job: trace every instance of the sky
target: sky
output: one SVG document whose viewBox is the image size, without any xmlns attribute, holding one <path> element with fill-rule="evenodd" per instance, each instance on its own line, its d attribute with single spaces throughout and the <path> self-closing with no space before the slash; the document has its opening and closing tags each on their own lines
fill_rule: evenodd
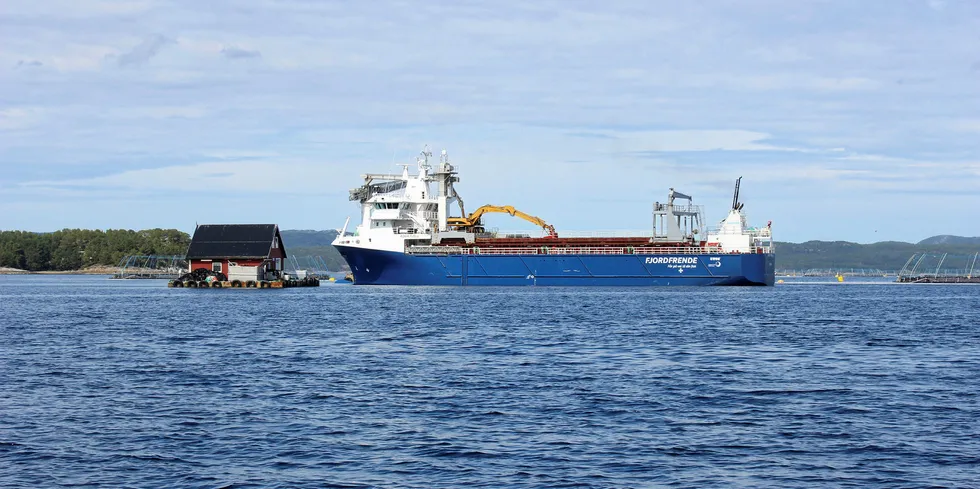
<svg viewBox="0 0 980 489">
<path fill-rule="evenodd" d="M 712 225 L 727 215 L 735 179 L 741 176 L 744 208 L 752 225 L 771 223 L 776 240 L 916 241 L 938 234 L 980 236 L 980 2 L 973 0 L 708 0 L 693 2 L 646 0 L 411 0 L 208 0 L 5 0 L 0 8 L 0 230 L 51 231 L 64 228 L 175 228 L 192 232 L 196 223 L 278 223 L 282 229 L 335 229 L 359 215 L 347 192 L 362 183 L 361 174 L 397 171 L 427 145 L 437 154 L 444 148 L 462 175 L 457 188 L 470 210 L 482 204 L 512 205 L 568 231 L 649 229 L 653 202 L 665 200 L 670 187 L 692 195 Z M 487 224 L 506 230 L 525 227 L 507 216 L 493 216 Z"/>
</svg>

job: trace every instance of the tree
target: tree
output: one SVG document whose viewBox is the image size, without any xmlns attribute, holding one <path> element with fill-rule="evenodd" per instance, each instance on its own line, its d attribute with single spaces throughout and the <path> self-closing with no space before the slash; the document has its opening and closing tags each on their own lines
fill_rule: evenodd
<svg viewBox="0 0 980 489">
<path fill-rule="evenodd" d="M 178 230 L 153 229 L 144 231 L 64 229 L 53 233 L 35 233 L 16 231 L 0 232 L 0 266 L 36 271 L 49 270 L 74 270 L 97 265 L 116 265 L 126 255 L 155 254 L 180 255 L 185 252 L 190 239 L 189 235 Z"/>
</svg>

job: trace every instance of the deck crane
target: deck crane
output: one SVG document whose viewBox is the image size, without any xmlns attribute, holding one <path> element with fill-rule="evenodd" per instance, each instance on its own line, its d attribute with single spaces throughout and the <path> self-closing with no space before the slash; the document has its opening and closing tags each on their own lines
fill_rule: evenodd
<svg viewBox="0 0 980 489">
<path fill-rule="evenodd" d="M 542 219 L 525 213 L 511 206 L 504 206 L 484 205 L 466 217 L 451 217 L 447 218 L 447 225 L 457 230 L 471 232 L 481 232 L 484 230 L 481 219 L 484 214 L 489 213 L 505 213 L 532 223 L 542 227 L 547 232 L 548 237 L 557 238 L 557 233 L 553 226 Z"/>
</svg>

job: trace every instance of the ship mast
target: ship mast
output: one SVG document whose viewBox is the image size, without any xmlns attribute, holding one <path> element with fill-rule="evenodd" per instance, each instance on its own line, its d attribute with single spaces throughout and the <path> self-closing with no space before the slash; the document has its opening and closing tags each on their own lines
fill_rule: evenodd
<svg viewBox="0 0 980 489">
<path fill-rule="evenodd" d="M 742 178 L 741 175 L 736 181 L 732 206 L 732 210 L 740 211 L 745 204 L 739 202 L 740 182 Z"/>
<path fill-rule="evenodd" d="M 462 215 L 466 216 L 462 200 L 455 191 L 454 184 L 460 180 L 455 169 L 449 162 L 447 151 L 443 150 L 440 156 L 440 162 L 435 172 L 431 174 L 431 178 L 436 181 L 438 185 L 437 204 L 438 232 L 447 231 L 448 209 L 449 201 L 454 200 L 458 202 Z"/>
</svg>

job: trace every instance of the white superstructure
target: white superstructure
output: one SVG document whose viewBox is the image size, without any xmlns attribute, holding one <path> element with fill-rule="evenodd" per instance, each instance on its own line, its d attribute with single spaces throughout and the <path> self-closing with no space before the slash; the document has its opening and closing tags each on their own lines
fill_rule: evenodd
<svg viewBox="0 0 980 489">
<path fill-rule="evenodd" d="M 744 253 L 754 253 L 759 251 L 770 254 L 773 250 L 771 231 L 771 222 L 764 228 L 753 228 L 748 226 L 746 217 L 742 211 L 744 204 L 739 202 L 740 177 L 736 183 L 733 204 L 728 216 L 723 220 L 718 228 L 710 231 L 707 236 L 706 244 L 707 248 L 719 248 L 722 252 L 729 253 L 735 252 Z"/>
<path fill-rule="evenodd" d="M 350 190 L 350 200 L 359 202 L 361 206 L 361 221 L 352 235 L 348 235 L 346 225 L 332 244 L 376 250 L 403 252 L 409 247 L 431 244 L 433 233 L 447 230 L 448 209 L 450 204 L 457 203 L 463 216 L 463 205 L 453 186 L 459 180 L 454 167 L 449 162 L 447 152 L 443 149 L 437 168 L 430 165 L 431 152 L 426 147 L 417 159 L 417 174 L 409 174 L 409 165 L 405 164 L 401 174 L 364 174 L 364 185 Z"/>
<path fill-rule="evenodd" d="M 442 243 L 445 238 L 473 244 L 474 232 L 461 231 L 458 226 L 448 226 L 450 205 L 458 204 L 461 216 L 467 216 L 463 203 L 453 185 L 459 181 L 455 167 L 450 164 L 447 152 L 443 149 L 437 167 L 430 164 L 431 153 L 426 147 L 416 160 L 417 173 L 411 175 L 407 163 L 400 174 L 364 174 L 364 185 L 350 190 L 350 200 L 360 203 L 361 219 L 352 234 L 347 234 L 349 219 L 332 245 L 337 246 L 403 253 L 413 248 L 418 249 Z M 691 196 L 671 189 L 666 204 L 655 203 L 653 210 L 653 231 L 650 235 L 649 245 L 685 247 L 686 252 L 727 253 L 772 253 L 771 227 L 753 228 L 748 226 L 739 201 L 740 177 L 736 184 L 732 208 L 727 217 L 717 229 L 702 233 L 703 208 L 694 204 Z M 508 251 L 520 252 L 517 247 Z"/>
</svg>

